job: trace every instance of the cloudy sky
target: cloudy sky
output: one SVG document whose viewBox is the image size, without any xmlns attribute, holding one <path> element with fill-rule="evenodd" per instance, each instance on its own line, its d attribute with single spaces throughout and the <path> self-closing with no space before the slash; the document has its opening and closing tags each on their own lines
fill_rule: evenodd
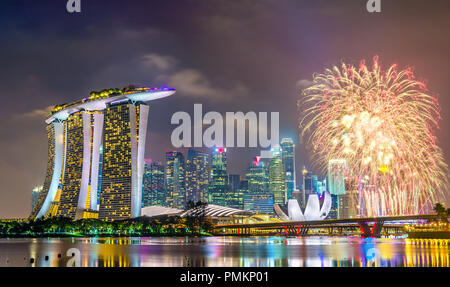
<svg viewBox="0 0 450 287">
<path fill-rule="evenodd" d="M 450 39 L 450 1 L 382 0 L 382 12 L 370 14 L 365 10 L 366 0 L 304 0 L 239 0 L 129 1 L 125 0 L 91 1 L 82 0 L 82 13 L 67 14 L 65 0 L 47 1 L 2 0 L 0 4 L 0 157 L 0 217 L 26 217 L 30 211 L 31 189 L 43 183 L 47 159 L 47 143 L 44 119 L 51 106 L 80 99 L 87 96 L 90 91 L 116 87 L 120 88 L 131 83 L 146 86 L 169 86 L 177 89 L 176 96 L 156 101 L 150 106 L 150 122 L 145 155 L 156 160 L 163 160 L 165 151 L 171 149 L 170 136 L 174 126 L 170 126 L 170 118 L 175 111 L 193 112 L 193 103 L 203 103 L 203 111 L 253 111 L 280 112 L 280 135 L 293 137 L 297 145 L 297 166 L 310 166 L 308 152 L 298 135 L 297 123 L 298 113 L 296 105 L 302 87 L 308 86 L 313 74 L 342 61 L 357 63 L 362 59 L 370 60 L 376 54 L 385 65 L 397 63 L 402 67 L 413 66 L 418 77 L 426 79 L 429 88 L 439 99 L 442 110 L 442 118 L 437 136 L 449 163 L 450 91 Z M 230 172 L 242 174 L 259 149 L 229 149 Z"/>
</svg>

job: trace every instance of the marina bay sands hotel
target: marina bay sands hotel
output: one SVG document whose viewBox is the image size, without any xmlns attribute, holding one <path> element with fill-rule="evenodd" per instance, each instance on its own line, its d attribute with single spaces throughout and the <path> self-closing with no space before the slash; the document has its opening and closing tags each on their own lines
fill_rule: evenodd
<svg viewBox="0 0 450 287">
<path fill-rule="evenodd" d="M 48 139 L 48 162 L 43 188 L 37 203 L 30 216 L 31 219 L 53 216 L 69 217 L 74 220 L 85 218 L 97 218 L 107 221 L 126 219 L 140 216 L 141 208 L 145 144 L 149 108 L 147 102 L 175 94 L 175 89 L 137 88 L 131 86 L 123 89 L 113 89 L 90 93 L 88 98 L 72 103 L 55 106 L 46 120 Z M 97 202 L 98 194 L 101 202 Z"/>
</svg>

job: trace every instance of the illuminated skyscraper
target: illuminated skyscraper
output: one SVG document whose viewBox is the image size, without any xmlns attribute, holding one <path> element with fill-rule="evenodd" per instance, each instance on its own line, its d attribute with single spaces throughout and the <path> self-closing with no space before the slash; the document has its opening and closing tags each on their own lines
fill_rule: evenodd
<svg viewBox="0 0 450 287">
<path fill-rule="evenodd" d="M 286 175 L 286 183 L 287 199 L 291 199 L 296 186 L 296 181 L 295 158 L 295 145 L 291 138 L 283 138 L 281 141 L 282 157 L 284 168 Z"/>
<path fill-rule="evenodd" d="M 347 170 L 346 161 L 343 159 L 337 159 L 333 160 L 330 160 L 328 166 L 328 182 L 329 190 L 332 195 L 344 195 L 345 193 L 345 178 Z"/>
<path fill-rule="evenodd" d="M 105 112 L 103 155 L 102 188 L 99 214 L 99 218 L 107 221 L 121 219 L 136 217 L 140 216 L 142 189 L 144 166 L 144 153 L 148 114 L 148 106 L 142 104 L 138 105 L 127 103 L 108 107 Z"/>
<path fill-rule="evenodd" d="M 358 186 L 358 178 L 347 177 L 345 180 L 345 184 L 346 194 L 338 196 L 339 200 L 339 204 L 338 217 L 341 218 L 351 218 L 360 217 L 360 200 Z"/>
<path fill-rule="evenodd" d="M 269 189 L 269 172 L 267 168 L 265 163 L 261 161 L 257 156 L 250 166 L 248 171 L 246 175 L 247 180 L 247 184 L 248 192 L 243 193 L 244 199 L 244 209 L 256 212 L 262 214 L 269 214 L 273 213 L 274 195 Z"/>
<path fill-rule="evenodd" d="M 278 146 L 273 149 L 273 156 L 270 160 L 269 169 L 269 193 L 273 195 L 274 199 L 274 203 L 277 204 L 284 205 L 286 202 L 286 186 L 284 166 L 282 160 L 282 155 L 281 150 Z"/>
<path fill-rule="evenodd" d="M 345 159 L 334 159 L 329 161 L 328 168 L 328 186 L 330 193 L 332 196 L 332 207 L 330 213 L 330 218 L 346 218 L 348 215 L 346 211 L 348 208 L 348 198 L 346 195 L 345 183 L 345 179 L 347 175 L 347 167 Z"/>
<path fill-rule="evenodd" d="M 82 111 L 71 114 L 66 121 L 66 132 L 67 136 L 66 143 L 67 148 L 64 169 L 64 178 L 62 191 L 57 215 L 74 219 L 79 219 L 83 218 L 83 213 L 85 209 L 89 209 L 88 193 L 90 165 L 91 147 L 91 113 Z"/>
<path fill-rule="evenodd" d="M 318 176 L 316 175 L 311 174 L 307 174 L 303 177 L 305 177 L 304 188 L 306 197 L 311 194 L 317 194 L 319 190 L 318 185 Z"/>
<path fill-rule="evenodd" d="M 91 93 L 89 97 L 76 102 L 55 106 L 46 120 L 48 139 L 48 160 L 46 177 L 40 197 L 30 216 L 31 219 L 47 216 L 62 216 L 74 219 L 96 217 L 108 221 L 140 216 L 141 203 L 144 153 L 148 114 L 148 107 L 144 102 L 172 95 L 175 91 L 171 89 L 136 88 L 130 86 L 122 90 L 114 89 Z"/>
<path fill-rule="evenodd" d="M 248 181 L 249 193 L 268 194 L 269 192 L 269 177 L 268 170 L 264 162 L 260 161 L 259 157 L 256 157 L 252 164 L 250 166 L 248 171 L 246 175 Z"/>
<path fill-rule="evenodd" d="M 228 179 L 230 194 L 229 198 L 227 200 L 227 206 L 233 208 L 239 209 L 243 209 L 244 206 L 243 201 L 243 194 L 240 189 L 241 175 L 231 174 L 228 177 Z"/>
<path fill-rule="evenodd" d="M 164 166 L 159 162 L 154 162 L 150 159 L 145 161 L 144 178 L 143 184 L 142 207 L 145 207 L 155 205 L 164 205 L 166 200 L 165 194 L 164 183 Z"/>
<path fill-rule="evenodd" d="M 184 209 L 186 204 L 185 176 L 185 162 L 183 154 L 180 152 L 174 151 L 166 152 L 165 180 L 166 196 L 166 205 L 175 208 Z"/>
<path fill-rule="evenodd" d="M 211 179 L 211 183 L 209 188 L 208 201 L 209 203 L 221 206 L 226 206 L 227 200 L 230 194 L 228 183 L 227 166 L 227 157 L 226 148 L 218 147 L 213 150 L 212 163 Z"/>
<path fill-rule="evenodd" d="M 186 202 L 191 201 L 196 202 L 200 201 L 205 202 L 207 201 L 207 192 L 209 184 L 209 155 L 205 153 L 199 152 L 189 148 L 186 163 L 186 179 L 185 183 L 186 193 Z"/>
<path fill-rule="evenodd" d="M 196 167 L 197 175 L 196 173 L 197 179 L 197 192 L 194 198 L 194 202 L 198 201 L 207 202 L 208 200 L 208 190 L 210 182 L 210 154 L 198 152 L 194 159 L 194 166 Z"/>
</svg>

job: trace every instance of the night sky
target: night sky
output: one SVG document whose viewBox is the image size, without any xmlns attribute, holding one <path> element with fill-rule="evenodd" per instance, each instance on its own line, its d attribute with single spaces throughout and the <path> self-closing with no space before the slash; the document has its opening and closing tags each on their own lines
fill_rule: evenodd
<svg viewBox="0 0 450 287">
<path fill-rule="evenodd" d="M 293 1 L 276 0 L 176 1 L 82 0 L 82 13 L 66 13 L 66 0 L 51 1 L 43 0 L 36 1 L 2 0 L 0 4 L 0 181 L 0 217 L 27 217 L 30 211 L 32 187 L 43 184 L 47 162 L 47 140 L 44 119 L 52 105 L 75 101 L 105 88 L 121 88 L 129 84 L 145 86 L 167 86 L 178 89 L 175 96 L 152 102 L 150 108 L 149 131 L 147 138 L 146 157 L 163 161 L 165 152 L 173 148 L 170 143 L 170 135 L 175 126 L 170 125 L 171 115 L 177 111 L 193 112 L 193 103 L 202 103 L 204 112 L 211 111 L 225 112 L 252 111 L 280 112 L 280 135 L 293 137 L 297 144 L 296 163 L 298 170 L 304 165 L 310 166 L 308 152 L 298 135 L 298 113 L 296 102 L 300 96 L 300 90 L 309 84 L 313 74 L 344 61 L 356 64 L 362 59 L 370 60 L 377 54 L 385 66 L 396 63 L 401 67 L 412 66 L 418 78 L 425 79 L 430 90 L 440 101 L 442 118 L 437 136 L 448 163 L 450 163 L 450 96 L 450 1 L 382 0 L 382 13 L 367 13 L 365 0 L 323 0 Z M 243 174 L 259 149 L 232 148 L 228 150 L 229 172 Z"/>
</svg>

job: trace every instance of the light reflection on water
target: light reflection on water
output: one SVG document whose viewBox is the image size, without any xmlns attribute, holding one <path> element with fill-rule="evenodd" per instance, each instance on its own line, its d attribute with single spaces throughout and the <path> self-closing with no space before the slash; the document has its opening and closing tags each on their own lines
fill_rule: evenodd
<svg viewBox="0 0 450 287">
<path fill-rule="evenodd" d="M 301 238 L 269 237 L 215 237 L 193 238 L 157 237 L 137 237 L 135 238 L 66 238 L 0 239 L 0 266 L 65 266 L 68 260 L 66 253 L 70 248 L 78 248 L 81 253 L 81 266 L 119 267 L 160 266 L 240 266 L 251 267 L 255 266 L 268 267 L 280 266 L 305 267 L 396 266 L 429 266 L 450 267 L 449 240 L 416 240 L 385 238 L 381 239 L 348 237 L 311 237 Z M 30 258 L 34 258 L 34 263 L 30 263 Z"/>
</svg>

